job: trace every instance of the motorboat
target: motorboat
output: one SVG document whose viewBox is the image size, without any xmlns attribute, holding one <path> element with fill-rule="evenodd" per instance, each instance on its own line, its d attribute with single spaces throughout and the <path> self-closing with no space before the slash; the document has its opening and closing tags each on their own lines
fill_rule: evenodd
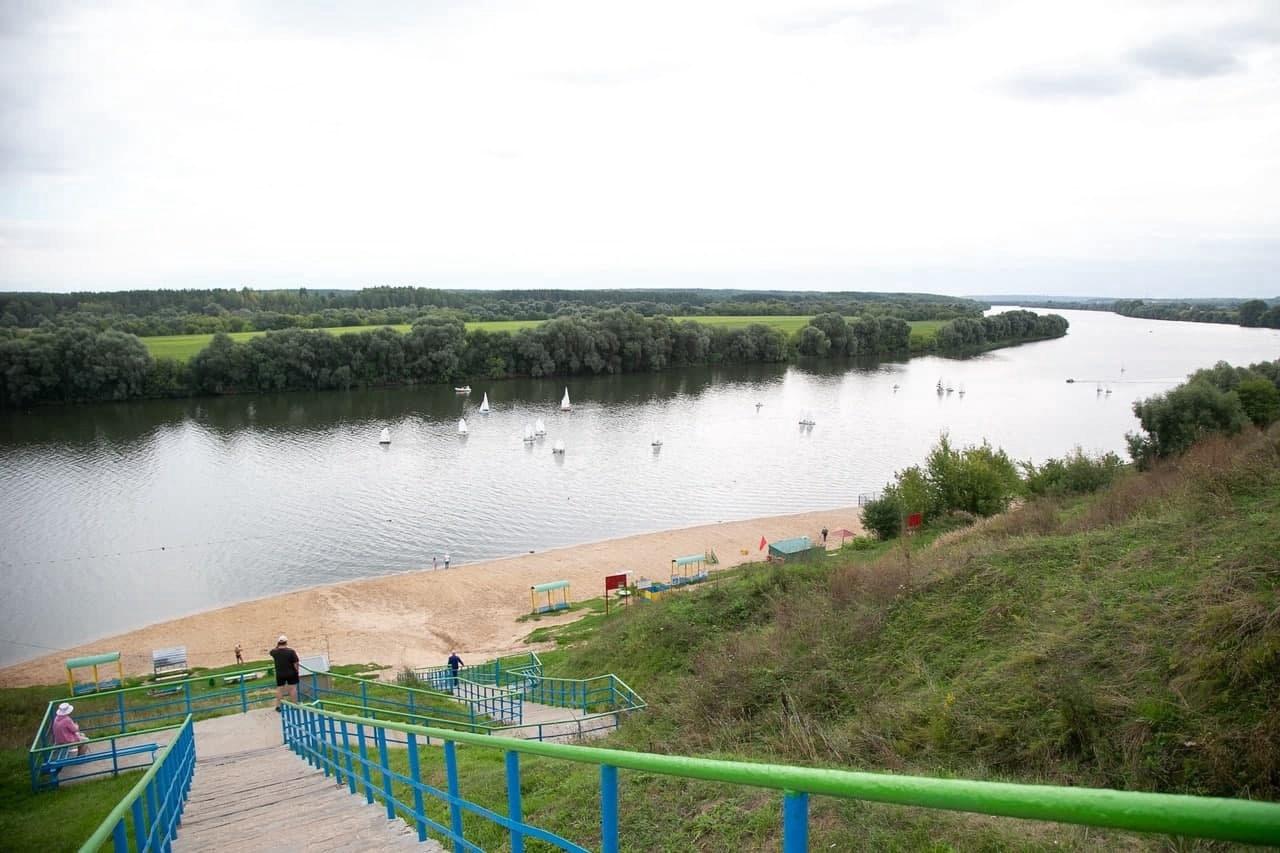
<svg viewBox="0 0 1280 853">
<path fill-rule="evenodd" d="M 379 441 L 380 445 L 389 445 L 391 441 L 389 428 L 382 428 Z"/>
</svg>

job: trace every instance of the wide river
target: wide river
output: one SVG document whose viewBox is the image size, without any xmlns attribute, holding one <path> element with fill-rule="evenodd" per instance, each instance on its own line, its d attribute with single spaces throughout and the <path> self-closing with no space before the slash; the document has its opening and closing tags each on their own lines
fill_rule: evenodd
<svg viewBox="0 0 1280 853">
<path fill-rule="evenodd" d="M 457 564 L 654 530 L 855 504 L 860 494 L 880 489 L 895 470 L 919 461 L 943 430 L 962 444 L 988 439 L 1019 459 L 1043 460 L 1072 449 L 1125 451 L 1124 433 L 1136 428 L 1131 402 L 1170 388 L 1192 371 L 1223 359 L 1238 364 L 1280 357 L 1280 331 L 1130 319 L 1104 313 L 1063 311 L 1072 325 L 1066 338 L 996 351 L 965 361 L 923 356 L 904 363 L 803 365 L 686 370 L 650 375 L 479 383 L 467 398 L 438 387 L 308 393 L 53 408 L 0 416 L 0 665 L 98 637 L 211 607 L 322 583 L 432 566 L 433 555 Z M 544 419 L 548 436 L 529 446 L 522 441 L 525 424 Z M 566 383 L 574 404 L 571 414 L 557 411 Z M 482 393 L 488 391 L 492 413 L 477 414 Z M 471 434 L 458 437 L 458 418 L 465 416 Z M 817 422 L 810 430 L 797 425 L 804 412 Z M 390 428 L 391 445 L 378 444 L 382 428 Z M 556 439 L 567 446 L 563 457 L 551 453 Z M 936 394 L 939 379 L 955 392 Z"/>
</svg>

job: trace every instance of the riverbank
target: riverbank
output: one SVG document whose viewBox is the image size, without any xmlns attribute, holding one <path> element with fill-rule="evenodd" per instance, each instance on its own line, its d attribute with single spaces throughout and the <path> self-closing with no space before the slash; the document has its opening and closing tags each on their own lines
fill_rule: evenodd
<svg viewBox="0 0 1280 853">
<path fill-rule="evenodd" d="M 57 683 L 65 679 L 65 658 L 119 649 L 128 675 L 149 673 L 151 649 L 185 645 L 192 666 L 214 667 L 234 663 L 234 646 L 242 644 L 247 659 L 260 658 L 282 632 L 300 654 L 327 653 L 332 661 L 424 666 L 443 662 L 453 648 L 465 659 L 478 660 L 519 649 L 532 626 L 515 621 L 529 611 L 529 586 L 547 581 L 568 579 L 574 599 L 597 597 L 603 593 L 603 576 L 625 570 L 657 580 L 666 578 L 672 557 L 714 549 L 722 569 L 763 558 L 758 546 L 762 536 L 771 541 L 804 534 L 818 540 L 820 528 L 861 530 L 857 506 L 707 525 L 631 536 L 438 570 L 423 570 L 318 586 L 232 605 L 136 629 L 0 669 L 0 688 Z"/>
</svg>

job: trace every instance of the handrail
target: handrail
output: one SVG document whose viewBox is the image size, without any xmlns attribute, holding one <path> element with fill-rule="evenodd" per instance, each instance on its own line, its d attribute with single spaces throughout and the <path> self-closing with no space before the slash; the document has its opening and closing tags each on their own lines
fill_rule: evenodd
<svg viewBox="0 0 1280 853">
<path fill-rule="evenodd" d="M 143 794 L 164 766 L 166 761 L 184 735 L 192 733 L 193 721 L 192 715 L 187 715 L 178 732 L 162 749 L 154 761 L 141 778 L 112 810 L 104 820 L 81 847 L 79 853 L 96 853 L 113 833 L 118 825 L 125 819 L 126 813 Z M 150 805 L 153 821 L 156 816 L 155 811 L 156 805 L 153 801 Z"/>
<path fill-rule="evenodd" d="M 350 724 L 372 726 L 464 744 L 597 765 L 605 768 L 619 768 L 686 778 L 786 791 L 789 808 L 794 797 L 814 794 L 948 810 L 1260 844 L 1280 845 L 1280 804 L 1185 795 L 935 778 L 652 754 L 602 748 L 509 739 L 359 717 L 288 702 L 293 711 L 312 713 Z"/>
</svg>

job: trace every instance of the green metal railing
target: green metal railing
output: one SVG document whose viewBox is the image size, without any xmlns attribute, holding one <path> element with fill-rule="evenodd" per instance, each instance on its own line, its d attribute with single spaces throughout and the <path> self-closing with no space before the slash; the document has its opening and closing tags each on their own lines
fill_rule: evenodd
<svg viewBox="0 0 1280 853">
<path fill-rule="evenodd" d="M 114 808 L 80 849 L 80 853 L 96 853 L 111 839 L 113 853 L 145 852 L 155 850 L 168 851 L 175 836 L 191 785 L 196 758 L 192 717 L 188 715 L 173 738 L 138 782 Z"/>
<path fill-rule="evenodd" d="M 446 834 L 458 849 L 479 849 L 463 837 L 462 813 L 479 814 L 511 831 L 513 850 L 522 849 L 525 834 L 551 841 L 564 850 L 583 848 L 523 822 L 519 812 L 520 784 L 519 753 L 600 766 L 600 822 L 603 851 L 618 850 L 618 769 L 781 791 L 783 795 L 783 851 L 789 853 L 807 850 L 809 797 L 813 795 L 1126 830 L 1280 846 L 1280 804 L 1241 800 L 1110 790 L 932 778 L 684 757 L 502 738 L 380 720 L 289 703 L 285 739 L 295 751 L 347 782 L 355 794 L 359 775 L 371 803 L 370 773 L 380 769 L 361 757 L 362 769 L 355 769 L 348 736 L 353 727 L 363 742 L 366 732 L 385 745 L 388 730 L 403 734 L 411 752 L 411 779 L 387 769 L 384 745 L 381 770 L 389 817 L 400 803 L 390 800 L 393 778 L 414 787 L 417 800 L 410 809 L 422 837 L 426 837 L 420 798 L 424 793 L 446 803 L 453 818 Z M 509 816 L 503 816 L 462 798 L 453 744 L 503 750 L 507 754 Z M 426 786 L 417 776 L 416 743 L 419 737 L 443 741 L 449 766 L 448 792 Z"/>
</svg>

